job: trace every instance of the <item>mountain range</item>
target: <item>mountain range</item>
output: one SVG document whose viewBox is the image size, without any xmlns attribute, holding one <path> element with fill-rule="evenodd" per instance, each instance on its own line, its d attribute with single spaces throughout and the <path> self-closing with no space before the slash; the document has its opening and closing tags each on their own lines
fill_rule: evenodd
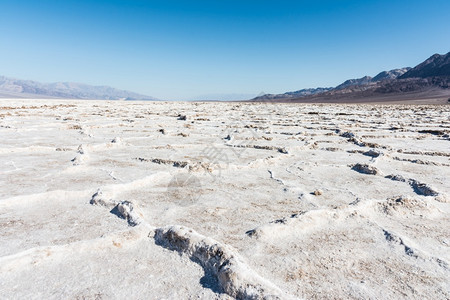
<svg viewBox="0 0 450 300">
<path fill-rule="evenodd" d="M 69 82 L 44 83 L 28 80 L 22 80 L 0 76 L 0 98 L 41 98 L 86 99 L 111 100 L 157 100 L 156 98 L 124 90 L 117 89 L 107 86 L 94 86 L 85 84 Z"/>
<path fill-rule="evenodd" d="M 383 71 L 373 77 L 369 76 L 365 76 L 361 78 L 347 80 L 335 87 L 305 89 L 281 94 L 266 94 L 255 98 L 250 101 L 299 102 L 303 102 L 310 103 L 317 102 L 321 103 L 325 102 L 373 102 L 396 101 L 422 99 L 441 99 L 443 101 L 450 96 L 450 90 L 449 86 L 450 78 L 450 52 L 443 55 L 435 54 L 420 64 L 413 68 L 409 67 L 387 71 Z"/>
<path fill-rule="evenodd" d="M 303 89 L 281 94 L 265 94 L 258 96 L 249 101 L 278 102 L 304 102 L 308 103 L 345 102 L 369 102 L 392 101 L 438 99 L 442 102 L 450 96 L 450 52 L 443 55 L 435 54 L 420 64 L 413 68 L 408 67 L 381 72 L 373 77 L 369 76 L 347 80 L 335 87 L 324 87 Z M 75 99 L 124 100 L 159 100 L 153 97 L 123 90 L 116 89 L 108 86 L 94 86 L 85 84 L 69 82 L 43 83 L 0 76 L 0 98 L 42 98 Z M 232 97 L 238 98 L 236 94 Z"/>
</svg>

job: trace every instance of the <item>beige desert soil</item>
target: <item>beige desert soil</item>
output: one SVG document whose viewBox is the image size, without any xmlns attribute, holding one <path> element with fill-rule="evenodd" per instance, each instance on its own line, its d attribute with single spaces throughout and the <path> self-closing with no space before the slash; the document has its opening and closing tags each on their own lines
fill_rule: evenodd
<svg viewBox="0 0 450 300">
<path fill-rule="evenodd" d="M 0 299 L 7 299 L 415 299 L 450 299 L 450 105 L 410 105 L 217 103 L 26 100 L 0 100 Z"/>
</svg>

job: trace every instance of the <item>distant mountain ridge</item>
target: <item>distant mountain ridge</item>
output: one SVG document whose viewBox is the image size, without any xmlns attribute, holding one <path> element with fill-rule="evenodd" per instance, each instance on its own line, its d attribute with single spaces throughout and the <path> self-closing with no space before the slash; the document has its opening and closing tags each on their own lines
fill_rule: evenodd
<svg viewBox="0 0 450 300">
<path fill-rule="evenodd" d="M 45 97 L 52 98 L 75 99 L 87 99 L 110 100 L 157 100 L 156 98 L 124 90 L 117 89 L 107 86 L 94 86 L 85 84 L 69 82 L 44 83 L 28 80 L 23 80 L 1 76 L 0 77 L 0 97 L 7 98 L 13 98 L 36 97 L 41 98 Z"/>
<path fill-rule="evenodd" d="M 373 78 L 372 79 L 373 82 L 384 80 L 395 79 L 401 76 L 410 70 L 412 69 L 409 67 L 405 67 L 407 68 L 395 69 L 388 71 L 383 71 L 378 74 Z"/>
<path fill-rule="evenodd" d="M 450 52 L 444 55 L 435 54 L 428 59 L 422 63 L 418 65 L 399 77 L 400 79 L 411 78 L 423 78 L 437 76 L 450 76 Z"/>
<path fill-rule="evenodd" d="M 318 88 L 312 88 L 304 89 L 292 92 L 288 92 L 283 94 L 267 94 L 261 95 L 253 99 L 276 99 L 281 97 L 282 98 L 292 98 L 312 95 L 325 92 L 334 89 L 332 88 L 324 88 L 320 87 Z"/>
<path fill-rule="evenodd" d="M 450 78 L 450 52 L 443 55 L 435 54 L 420 64 L 413 68 L 409 67 L 387 71 L 382 71 L 374 77 L 369 76 L 365 76 L 361 78 L 346 80 L 341 84 L 333 88 L 326 88 L 306 89 L 294 92 L 289 92 L 282 94 L 267 94 L 252 99 L 252 101 L 275 101 L 306 102 L 322 101 L 329 102 L 337 102 L 341 99 L 352 101 L 359 99 L 369 98 L 371 99 L 379 97 L 384 98 L 389 95 L 404 96 L 408 93 L 412 96 L 413 92 L 422 97 L 435 95 L 440 97 L 444 95 L 450 94 L 449 86 Z M 311 91 L 310 93 L 302 92 L 303 91 Z"/>
<path fill-rule="evenodd" d="M 347 80 L 343 83 L 337 86 L 335 89 L 343 89 L 350 86 L 361 85 L 365 85 L 370 83 L 371 81 L 372 83 L 372 77 L 368 76 L 364 76 L 364 77 L 356 79 L 351 79 Z"/>
</svg>

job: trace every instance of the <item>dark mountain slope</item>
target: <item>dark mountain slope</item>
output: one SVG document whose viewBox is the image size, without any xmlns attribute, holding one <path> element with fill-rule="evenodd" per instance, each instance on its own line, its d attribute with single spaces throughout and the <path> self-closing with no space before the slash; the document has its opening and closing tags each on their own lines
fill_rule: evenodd
<svg viewBox="0 0 450 300">
<path fill-rule="evenodd" d="M 419 78 L 423 78 L 441 76 L 450 76 L 450 52 L 444 55 L 435 54 L 426 60 L 422 63 L 418 65 L 399 77 L 399 79 L 412 78 L 416 77 Z"/>
</svg>

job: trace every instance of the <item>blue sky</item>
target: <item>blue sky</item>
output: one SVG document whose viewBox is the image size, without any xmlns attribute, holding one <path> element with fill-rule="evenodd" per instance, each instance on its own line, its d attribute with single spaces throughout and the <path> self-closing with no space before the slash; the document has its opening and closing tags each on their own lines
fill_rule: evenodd
<svg viewBox="0 0 450 300">
<path fill-rule="evenodd" d="M 415 65 L 435 53 L 450 52 L 450 0 L 406 1 L 356 1 L 352 0 L 332 1 L 233 1 L 177 1 L 173 0 L 155 1 L 134 0 L 92 1 L 76 0 L 50 1 L 1 0 L 0 5 L 0 75 L 47 82 L 72 81 L 98 85 L 108 85 L 147 94 L 161 99 L 182 100 L 197 98 L 203 95 L 242 94 L 256 95 L 262 92 L 278 93 L 312 87 L 337 85 L 346 79 L 374 75 L 383 70 Z"/>
</svg>

